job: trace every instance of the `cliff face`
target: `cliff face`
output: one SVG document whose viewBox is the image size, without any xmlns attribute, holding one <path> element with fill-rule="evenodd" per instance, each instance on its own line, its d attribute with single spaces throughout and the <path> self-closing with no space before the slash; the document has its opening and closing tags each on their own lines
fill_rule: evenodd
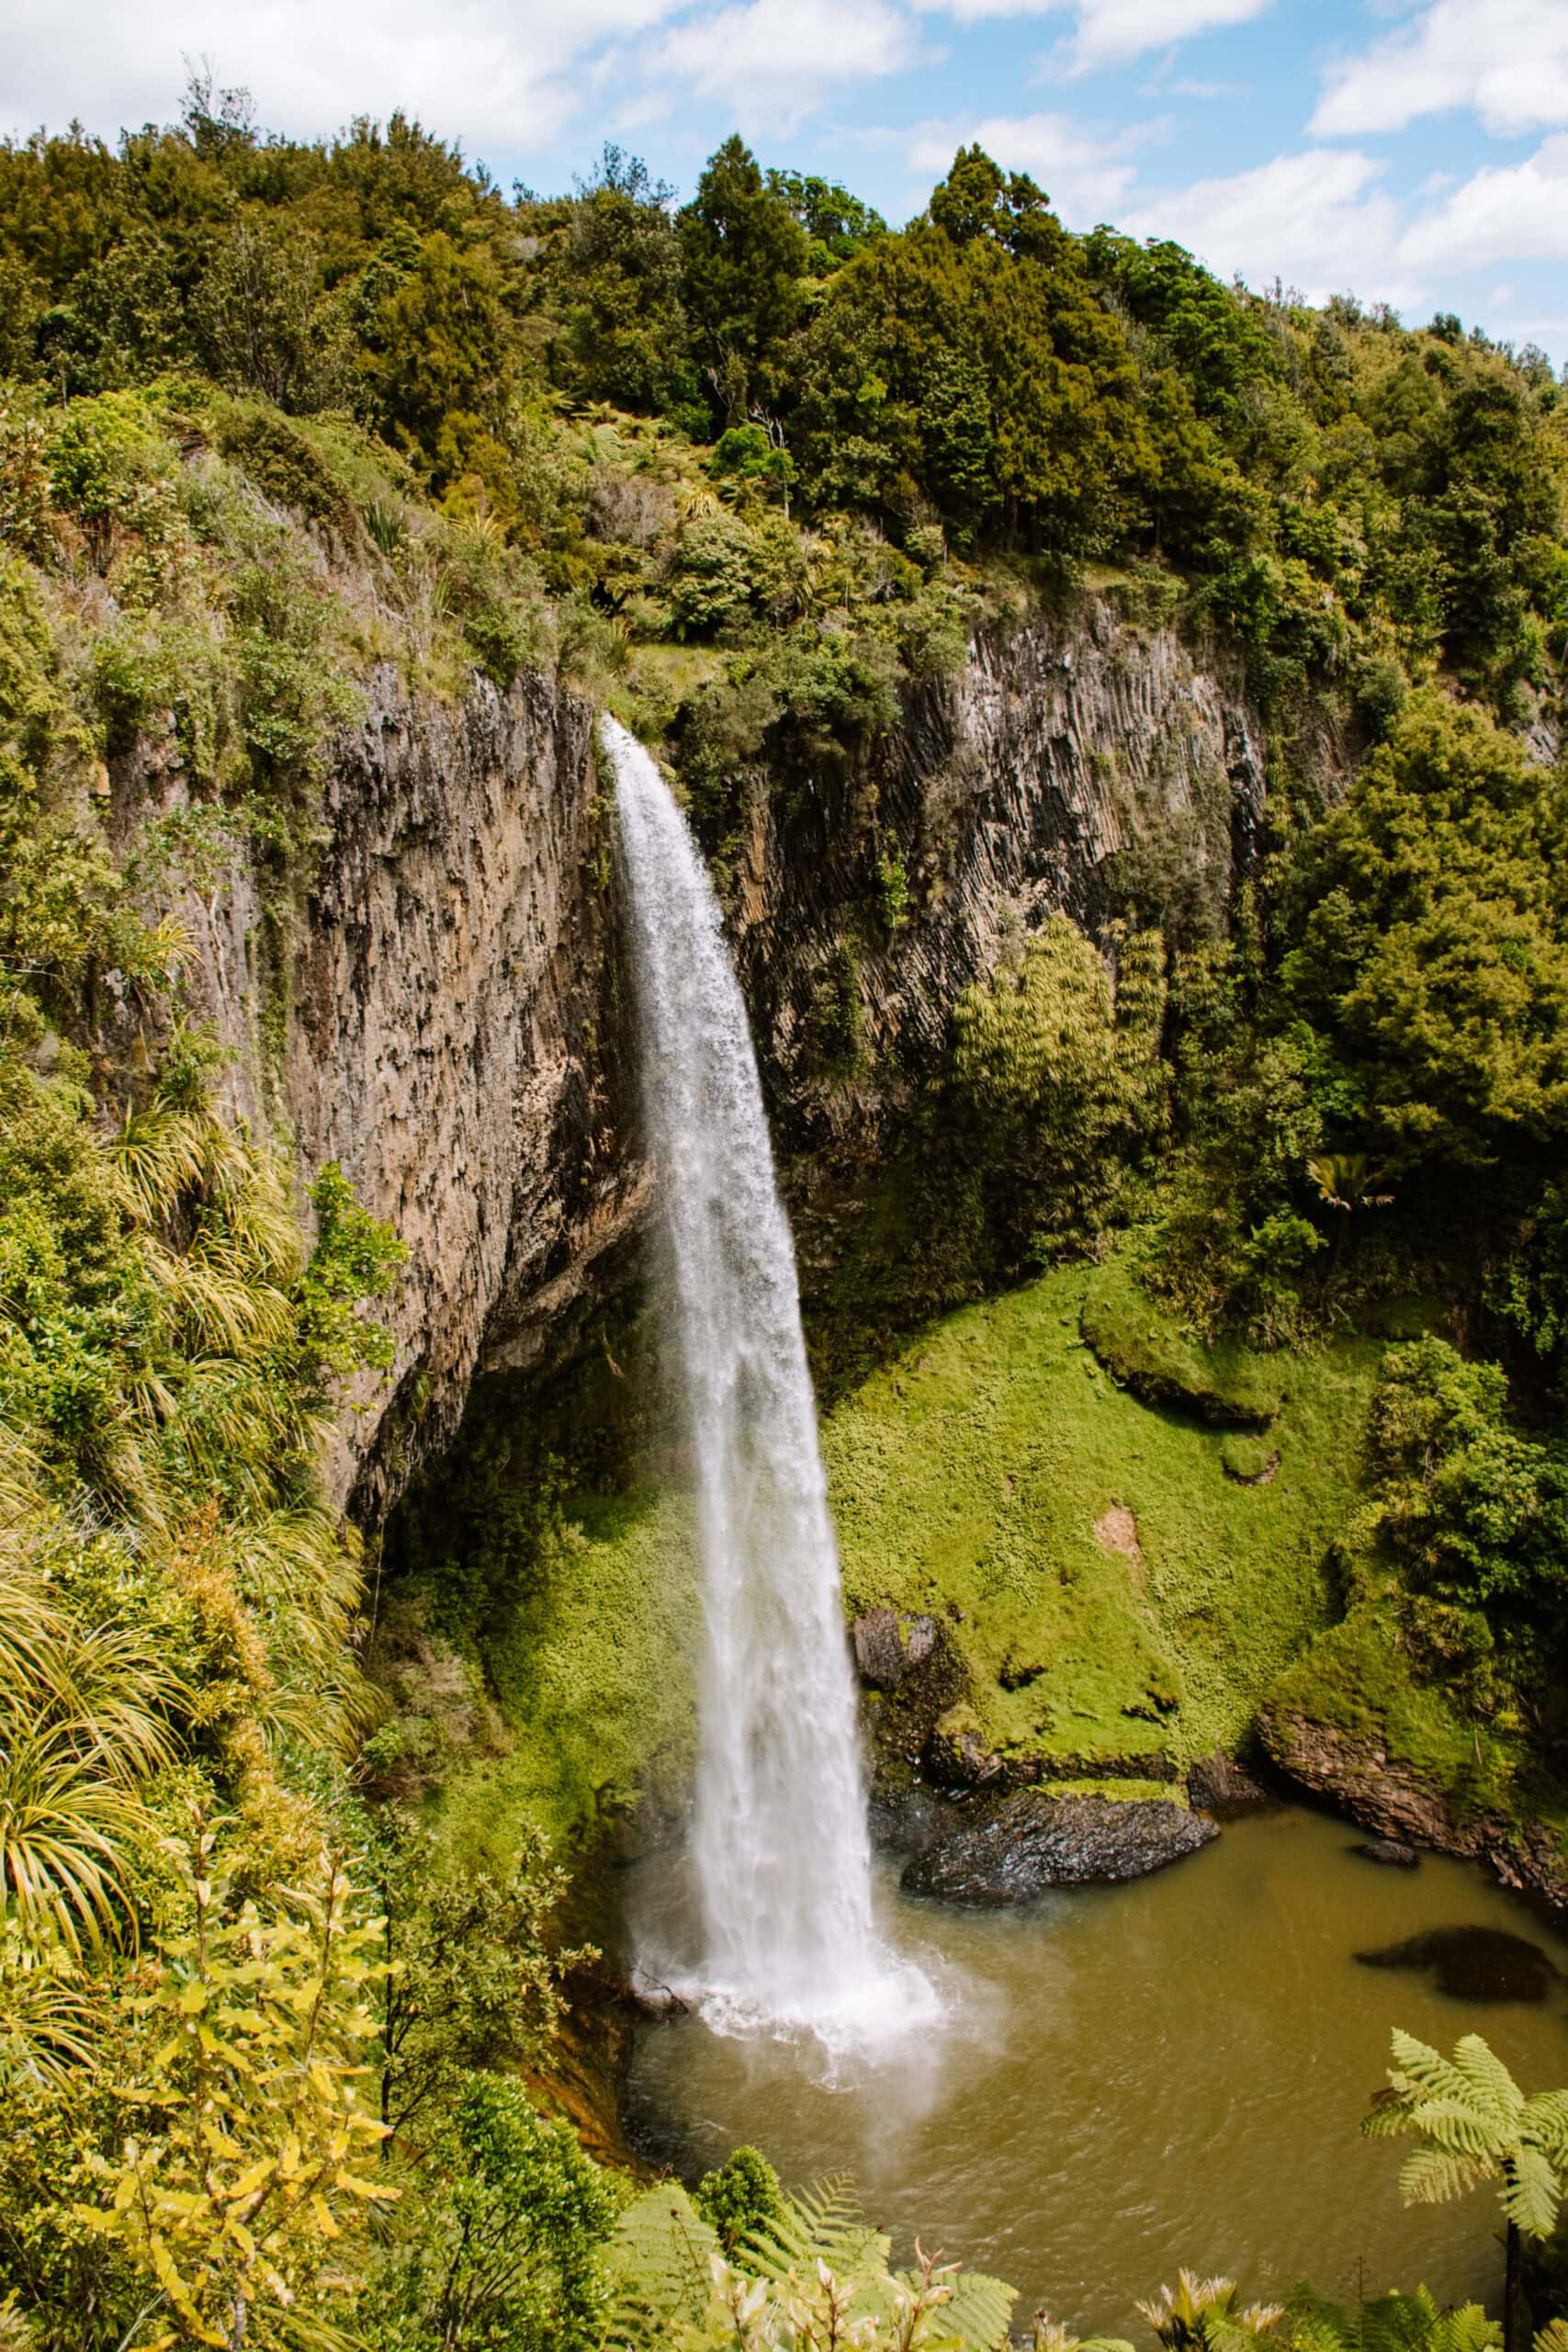
<svg viewBox="0 0 1568 2352">
<path fill-rule="evenodd" d="M 772 1104 L 787 1149 L 872 1159 L 914 1084 L 939 1058 L 956 996 L 996 967 L 1010 943 L 1056 910 L 1089 924 L 1105 910 L 1108 861 L 1120 850 L 1175 865 L 1188 892 L 1221 906 L 1252 854 L 1265 804 L 1264 734 L 1236 663 L 1194 651 L 1173 632 L 1134 629 L 1095 600 L 1075 624 L 1045 619 L 976 641 L 964 672 L 925 689 L 859 775 L 759 778 L 750 798 L 750 833 L 733 892 L 738 952 Z M 1296 748 L 1322 790 L 1335 792 L 1345 770 L 1345 747 L 1325 731 Z M 825 1022 L 853 1033 L 836 1070 L 822 1071 Z"/>
<path fill-rule="evenodd" d="M 454 1433 L 488 1333 L 502 1329 L 520 1362 L 636 1212 L 644 1178 L 626 1150 L 609 823 L 596 787 L 590 710 L 547 678 L 525 679 L 504 697 L 479 680 L 460 707 L 411 699 L 393 671 L 369 680 L 367 720 L 335 748 L 321 809 L 322 846 L 279 904 L 283 880 L 253 859 L 206 900 L 189 893 L 180 909 L 199 956 L 188 987 L 197 1017 L 210 1022 L 231 1054 L 225 1082 L 233 1112 L 284 1133 L 302 1180 L 336 1159 L 369 1209 L 393 1225 L 410 1248 L 408 1272 L 380 1311 L 398 1345 L 394 1368 L 351 1396 L 328 1475 L 335 1499 L 374 1521 L 395 1498 L 419 1459 L 439 1452 Z M 123 789 L 139 808 L 176 807 L 183 787 L 176 760 L 147 743 Z"/>
<path fill-rule="evenodd" d="M 383 1312 L 399 1351 L 392 1373 L 350 1400 L 331 1475 L 335 1497 L 373 1521 L 452 1435 L 477 1372 L 526 1369 L 547 1352 L 573 1304 L 620 1266 L 650 1191 L 637 1145 L 627 989 L 616 922 L 612 813 L 597 793 L 590 709 L 547 677 L 525 679 L 505 696 L 478 681 L 461 707 L 412 700 L 391 671 L 371 679 L 367 720 L 336 747 L 325 792 L 321 851 L 287 905 L 255 862 L 181 908 L 199 954 L 190 994 L 229 1048 L 231 1107 L 288 1136 L 302 1179 L 335 1158 L 372 1212 L 394 1224 L 412 1251 L 408 1273 Z M 1018 935 L 1057 909 L 1090 920 L 1102 903 L 1106 859 L 1134 839 L 1186 862 L 1195 888 L 1224 894 L 1256 832 L 1265 795 L 1260 732 L 1236 677 L 1165 633 L 1139 634 L 1094 604 L 1077 627 L 1044 622 L 977 644 L 964 673 L 923 691 L 859 772 L 752 777 L 747 848 L 730 891 L 733 927 L 778 1136 L 807 1171 L 818 1151 L 874 1163 L 913 1086 L 941 1056 L 953 1000 Z M 141 812 L 177 807 L 183 785 L 171 740 L 144 741 L 116 786 L 117 805 Z M 851 1068 L 824 1076 L 824 992 L 859 1038 Z M 1330 784 L 1340 755 L 1326 741 L 1313 753 Z"/>
<path fill-rule="evenodd" d="M 1484 1863 L 1504 1884 L 1541 1895 L 1557 1906 L 1568 1905 L 1568 1861 L 1550 1826 L 1500 1820 L 1483 1813 L 1463 1814 L 1427 1774 L 1392 1752 L 1384 1736 L 1355 1734 L 1315 1720 L 1300 1709 L 1268 1706 L 1259 1713 L 1258 1731 L 1269 1755 L 1296 1782 L 1336 1805 L 1358 1824 L 1380 1835 Z"/>
</svg>

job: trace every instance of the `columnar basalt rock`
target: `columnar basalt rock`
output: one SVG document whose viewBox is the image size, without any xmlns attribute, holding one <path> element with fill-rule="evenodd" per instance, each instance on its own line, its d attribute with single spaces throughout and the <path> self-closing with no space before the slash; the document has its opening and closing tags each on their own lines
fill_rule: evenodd
<svg viewBox="0 0 1568 2352">
<path fill-rule="evenodd" d="M 369 678 L 365 721 L 335 745 L 323 791 L 318 850 L 299 856 L 286 878 L 253 858 L 206 899 L 190 891 L 178 907 L 197 952 L 187 994 L 231 1056 L 223 1080 L 231 1111 L 288 1142 L 302 1185 L 323 1162 L 338 1159 L 368 1210 L 393 1224 L 411 1251 L 406 1274 L 378 1310 L 397 1346 L 391 1374 L 363 1379 L 348 1398 L 328 1470 L 333 1496 L 373 1524 L 423 1459 L 439 1452 L 455 1431 L 472 1378 L 490 1354 L 515 1366 L 545 1352 L 552 1329 L 640 1213 L 649 1189 L 623 1080 L 612 833 L 596 782 L 590 708 L 547 676 L 524 678 L 504 696 L 477 676 L 459 705 L 412 695 L 389 667 Z M 177 808 L 185 788 L 177 760 L 155 741 L 144 743 L 119 780 L 126 818 Z"/>
<path fill-rule="evenodd" d="M 1197 650 L 1170 629 L 1134 629 L 1092 598 L 1073 619 L 1042 618 L 980 636 L 964 670 L 922 690 L 852 776 L 812 767 L 781 779 L 758 773 L 730 908 L 765 1080 L 789 1149 L 874 1157 L 898 1119 L 908 1090 L 942 1054 L 953 1004 L 966 987 L 993 971 L 1011 943 L 1057 911 L 1091 923 L 1106 910 L 1109 860 L 1134 841 L 1159 837 L 1219 907 L 1252 855 L 1266 800 L 1265 732 L 1235 656 Z M 863 1043 L 855 1066 L 823 1080 L 814 1058 L 813 1007 L 851 942 Z M 1304 732 L 1294 752 L 1330 795 L 1347 774 L 1347 747 L 1326 724 Z M 897 860 L 908 895 L 891 928 L 877 913 L 876 860 Z"/>
<path fill-rule="evenodd" d="M 412 1252 L 407 1274 L 382 1311 L 398 1348 L 392 1371 L 351 1394 L 329 1470 L 333 1494 L 373 1524 L 453 1434 L 477 1374 L 548 1368 L 597 1290 L 627 1281 L 650 1191 L 629 1079 L 612 819 L 595 775 L 591 707 L 547 674 L 523 678 L 504 695 L 476 675 L 459 703 L 415 695 L 386 666 L 368 679 L 366 718 L 333 748 L 320 808 L 321 843 L 281 876 L 255 857 L 177 904 L 194 947 L 190 1006 L 229 1049 L 228 1107 L 289 1143 L 300 1180 L 335 1158 L 372 1213 L 394 1224 Z M 1202 885 L 1223 897 L 1261 820 L 1265 786 L 1261 729 L 1234 663 L 1195 652 L 1171 631 L 1137 631 L 1093 599 L 1075 621 L 1041 620 L 979 639 L 964 671 L 919 692 L 854 776 L 755 775 L 749 851 L 731 884 L 730 919 L 775 1136 L 786 1161 L 826 1149 L 872 1166 L 895 1141 L 914 1087 L 943 1053 L 953 1001 L 1020 935 L 1058 910 L 1089 922 L 1104 908 L 1107 860 L 1138 832 L 1174 829 Z M 825 967 L 852 945 L 864 1067 L 826 1086 L 810 1043 L 810 1008 Z M 179 808 L 186 785 L 171 723 L 118 764 L 114 819 L 127 841 L 142 818 Z M 897 927 L 867 941 L 868 843 L 900 860 L 909 894 Z M 1344 760 L 1327 733 L 1305 752 L 1331 790 Z"/>
</svg>

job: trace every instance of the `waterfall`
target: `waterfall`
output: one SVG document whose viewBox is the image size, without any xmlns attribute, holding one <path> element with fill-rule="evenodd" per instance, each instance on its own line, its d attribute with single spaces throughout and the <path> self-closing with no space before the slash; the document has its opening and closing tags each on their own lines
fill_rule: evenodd
<svg viewBox="0 0 1568 2352">
<path fill-rule="evenodd" d="M 747 1013 L 722 933 L 720 912 L 695 843 L 657 765 L 624 729 L 605 716 L 601 734 L 615 772 L 639 1008 L 644 1099 L 672 1264 L 673 1333 L 694 1458 L 706 1629 L 692 1853 L 704 1941 L 694 1988 L 708 2020 L 724 2030 L 813 2031 L 832 2046 L 886 2028 L 895 2011 L 922 2006 L 923 1980 L 886 1957 L 874 1933 L 869 1831 L 838 1566 L 803 1337 L 791 1232 L 777 1189 Z"/>
</svg>

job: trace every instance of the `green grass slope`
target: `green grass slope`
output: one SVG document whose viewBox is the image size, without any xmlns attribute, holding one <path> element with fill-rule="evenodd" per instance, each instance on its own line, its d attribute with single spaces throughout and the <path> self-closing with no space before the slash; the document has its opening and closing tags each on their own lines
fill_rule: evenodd
<svg viewBox="0 0 1568 2352">
<path fill-rule="evenodd" d="M 1324 1562 L 1359 1482 L 1366 1411 L 1382 1347 L 1377 1341 L 1346 1338 L 1314 1353 L 1266 1360 L 1280 1398 L 1260 1456 L 1184 1408 L 1143 1403 L 1107 1373 L 1080 1334 L 1086 1303 L 1093 1328 L 1128 1287 L 1116 1267 L 1057 1272 L 1011 1295 L 961 1311 L 916 1337 L 829 1414 L 823 1438 L 849 1605 L 962 1612 L 952 1627 L 971 1666 L 981 1728 L 1002 1749 L 1111 1754 L 1164 1745 L 1187 1757 L 1240 1738 L 1267 1687 L 1332 1616 Z"/>
<path fill-rule="evenodd" d="M 879 1604 L 943 1612 L 970 1666 L 980 1730 L 1003 1751 L 1113 1756 L 1164 1747 L 1183 1758 L 1242 1738 L 1267 1689 L 1333 1617 L 1325 1555 L 1353 1499 L 1381 1342 L 1347 1339 L 1314 1353 L 1226 1366 L 1227 1377 L 1247 1380 L 1266 1367 L 1280 1408 L 1262 1435 L 1238 1439 L 1183 1408 L 1141 1402 L 1104 1369 L 1079 1333 L 1136 1306 L 1121 1268 L 1066 1270 L 927 1327 L 826 1416 L 822 1442 L 851 1612 Z M 680 1795 L 691 1766 L 701 1627 L 690 1503 L 678 1489 L 649 1485 L 619 1498 L 578 1497 L 468 1642 L 446 1644 L 408 1593 L 409 1622 L 388 1628 L 401 1771 L 438 1807 L 446 1837 L 477 1866 L 498 1860 L 523 1818 L 578 1842 L 612 1831 L 641 1792 L 660 1804 Z"/>
</svg>

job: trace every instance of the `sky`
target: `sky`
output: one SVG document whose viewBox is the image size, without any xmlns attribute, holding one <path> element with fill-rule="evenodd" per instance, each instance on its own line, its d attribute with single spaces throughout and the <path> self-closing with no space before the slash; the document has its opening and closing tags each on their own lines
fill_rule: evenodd
<svg viewBox="0 0 1568 2352">
<path fill-rule="evenodd" d="M 1441 310 L 1568 365 L 1568 0 L 0 0 L 0 131 L 64 127 L 73 117 L 102 136 L 175 114 L 186 59 L 209 58 L 220 83 L 248 85 L 264 125 L 299 136 L 330 133 L 355 114 L 410 111 L 509 184 L 564 190 L 613 140 L 686 196 L 709 152 L 738 128 L 762 160 L 838 178 L 899 223 L 919 210 L 959 142 L 978 139 L 1002 165 L 1031 172 L 1073 229 L 1108 220 L 1136 236 L 1174 236 L 1224 277 L 1389 303 L 1413 324 Z"/>
</svg>

